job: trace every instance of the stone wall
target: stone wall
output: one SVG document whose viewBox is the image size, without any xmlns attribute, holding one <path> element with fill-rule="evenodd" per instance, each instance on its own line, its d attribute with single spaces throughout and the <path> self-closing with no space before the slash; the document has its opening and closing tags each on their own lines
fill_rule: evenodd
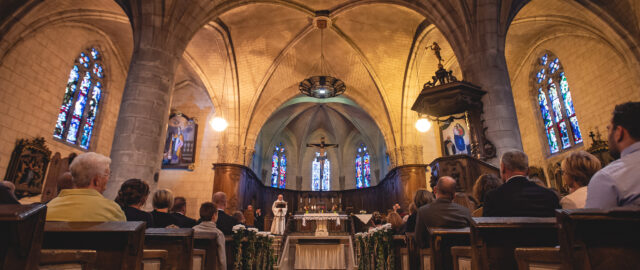
<svg viewBox="0 0 640 270">
<path fill-rule="evenodd" d="M 70 71 L 80 52 L 94 45 L 101 51 L 105 70 L 104 93 L 100 104 L 93 136 L 91 140 L 90 150 L 109 156 L 114 135 L 115 125 L 127 71 L 122 59 L 128 60 L 129 56 L 118 55 L 120 48 L 111 47 L 109 38 L 91 28 L 72 26 L 45 27 L 24 38 L 15 44 L 0 61 L 0 112 L 3 116 L 0 120 L 0 175 L 4 176 L 16 141 L 23 138 L 44 137 L 52 153 L 59 152 L 65 157 L 72 152 L 80 153 L 84 150 L 53 139 L 54 128 Z"/>
</svg>

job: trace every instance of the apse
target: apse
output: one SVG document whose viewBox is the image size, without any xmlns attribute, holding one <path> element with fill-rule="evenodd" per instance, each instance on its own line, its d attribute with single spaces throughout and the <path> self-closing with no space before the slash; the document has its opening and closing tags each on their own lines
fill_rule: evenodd
<svg viewBox="0 0 640 270">
<path fill-rule="evenodd" d="M 289 100 L 279 107 L 268 119 L 261 129 L 256 142 L 251 168 L 266 186 L 295 190 L 318 190 L 331 191 L 364 188 L 376 185 L 383 179 L 389 168 L 386 145 L 382 133 L 370 115 L 351 99 L 343 96 L 324 99 L 312 98 L 300 95 Z M 324 139 L 326 157 L 323 162 L 318 157 L 323 155 L 321 148 L 311 144 L 321 144 Z"/>
</svg>

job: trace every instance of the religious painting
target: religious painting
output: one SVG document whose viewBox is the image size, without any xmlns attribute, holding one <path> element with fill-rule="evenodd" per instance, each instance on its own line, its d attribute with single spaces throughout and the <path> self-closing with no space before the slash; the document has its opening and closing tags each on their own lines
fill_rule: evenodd
<svg viewBox="0 0 640 270">
<path fill-rule="evenodd" d="M 173 112 L 170 116 L 166 138 L 162 162 L 162 169 L 187 169 L 192 170 L 195 162 L 195 154 L 197 134 L 197 121 L 179 112 Z"/>
<path fill-rule="evenodd" d="M 447 156 L 459 154 L 471 154 L 469 129 L 465 117 L 457 118 L 452 116 L 448 119 L 444 121 L 440 122 L 440 129 L 442 141 L 443 151 L 443 156 Z"/>
<path fill-rule="evenodd" d="M 46 147 L 44 138 L 40 137 L 31 140 L 27 139 L 22 139 L 17 141 L 16 146 L 12 154 L 7 171 L 5 175 L 5 180 L 13 182 L 16 187 L 16 192 L 25 196 L 30 195 L 40 194 L 50 160 L 51 155 L 51 151 Z"/>
</svg>

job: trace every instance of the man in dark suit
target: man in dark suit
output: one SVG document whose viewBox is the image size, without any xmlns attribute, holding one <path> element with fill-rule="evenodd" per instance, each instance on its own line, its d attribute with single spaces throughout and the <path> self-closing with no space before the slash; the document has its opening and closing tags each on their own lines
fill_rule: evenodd
<svg viewBox="0 0 640 270">
<path fill-rule="evenodd" d="M 254 223 L 255 227 L 259 229 L 260 231 L 264 231 L 264 217 L 262 213 L 260 208 L 259 208 L 255 210 L 254 219 Z"/>
<path fill-rule="evenodd" d="M 177 225 L 181 228 L 191 228 L 196 225 L 196 220 L 193 219 L 186 216 L 186 199 L 183 197 L 175 197 L 173 206 L 171 210 L 171 214 L 177 219 L 179 224 Z"/>
<path fill-rule="evenodd" d="M 227 195 L 223 192 L 216 192 L 213 196 L 213 201 L 214 205 L 218 208 L 218 219 L 216 222 L 216 227 L 220 230 L 226 235 L 232 234 L 232 227 L 240 223 L 231 216 L 225 213 L 225 209 L 227 205 Z"/>
<path fill-rule="evenodd" d="M 554 210 L 560 208 L 558 196 L 552 191 L 546 188 L 540 186 L 528 179 L 528 158 L 526 154 L 520 151 L 510 151 L 503 154 L 500 165 L 501 177 L 505 183 L 496 189 L 488 193 L 485 198 L 483 209 L 483 216 L 488 217 L 512 217 L 516 216 L 525 217 L 551 217 L 555 216 Z"/>
<path fill-rule="evenodd" d="M 417 210 L 415 233 L 419 247 L 426 247 L 427 237 L 428 234 L 427 227 L 449 227 L 456 228 L 469 226 L 471 221 L 471 213 L 469 209 L 458 204 L 452 202 L 456 191 L 456 180 L 448 176 L 445 176 L 438 179 L 436 186 L 434 188 L 434 192 L 436 199 L 434 202 L 424 205 Z"/>
</svg>

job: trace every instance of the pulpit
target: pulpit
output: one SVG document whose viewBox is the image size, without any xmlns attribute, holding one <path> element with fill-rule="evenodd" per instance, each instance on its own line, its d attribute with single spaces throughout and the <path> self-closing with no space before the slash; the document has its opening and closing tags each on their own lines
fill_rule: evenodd
<svg viewBox="0 0 640 270">
<path fill-rule="evenodd" d="M 458 184 L 456 190 L 459 192 L 464 192 L 468 193 L 472 192 L 473 186 L 478 177 L 484 174 L 493 174 L 499 177 L 499 169 L 491 164 L 467 155 L 454 155 L 437 158 L 429 165 L 431 169 L 431 174 L 430 183 L 431 187 L 435 186 L 439 177 L 448 176 L 455 178 Z"/>
</svg>

